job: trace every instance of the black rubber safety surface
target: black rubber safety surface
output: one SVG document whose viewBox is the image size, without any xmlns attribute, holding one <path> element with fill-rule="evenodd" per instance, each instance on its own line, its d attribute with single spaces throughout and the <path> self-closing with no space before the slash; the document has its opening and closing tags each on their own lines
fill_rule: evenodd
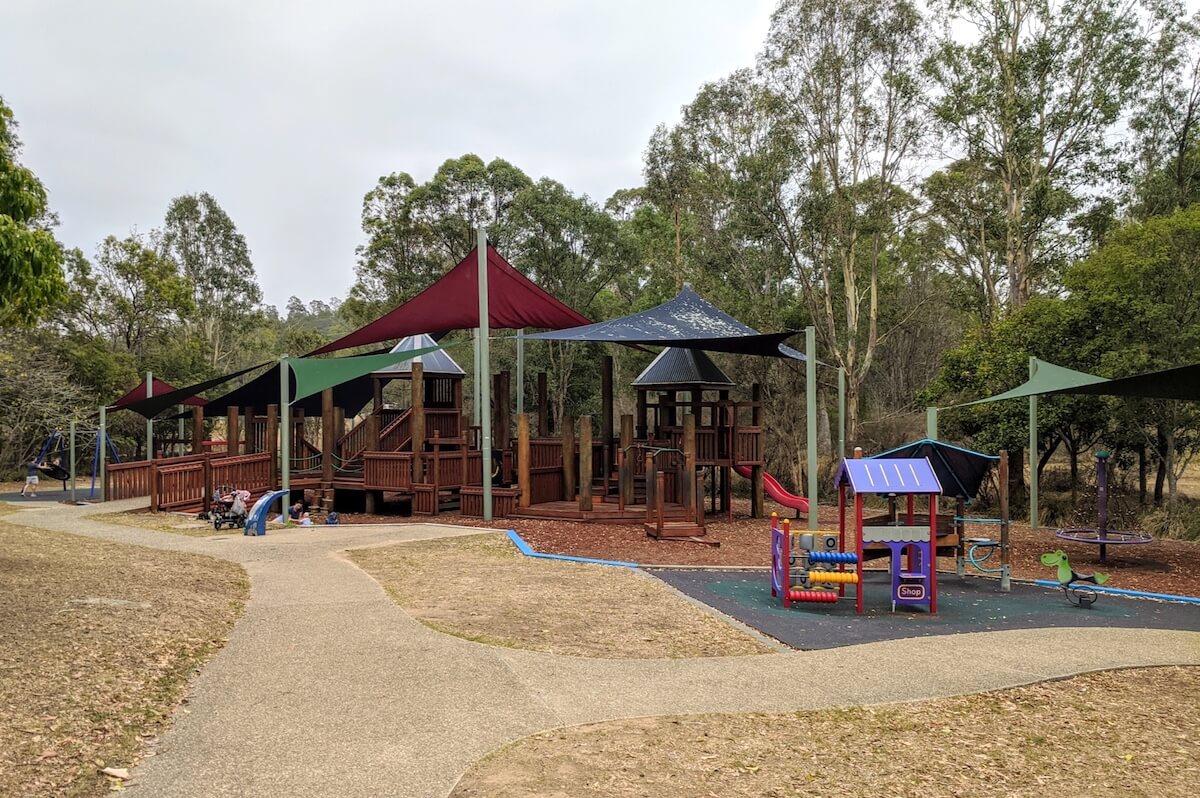
<svg viewBox="0 0 1200 798">
<path fill-rule="evenodd" d="M 1094 605 L 1084 610 L 1069 604 L 1061 590 L 1014 582 L 1010 593 L 1000 593 L 998 580 L 938 574 L 938 615 L 931 615 L 922 607 L 900 607 L 891 612 L 889 576 L 885 571 L 868 571 L 865 576 L 864 614 L 855 614 L 854 585 L 847 585 L 846 596 L 835 604 L 794 604 L 787 610 L 770 593 L 770 573 L 764 570 L 649 569 L 645 570 L 682 592 L 796 649 L 810 650 L 913 637 L 1015 629 L 1091 626 L 1174 629 L 1200 631 L 1200 605 L 1100 595 Z"/>
</svg>

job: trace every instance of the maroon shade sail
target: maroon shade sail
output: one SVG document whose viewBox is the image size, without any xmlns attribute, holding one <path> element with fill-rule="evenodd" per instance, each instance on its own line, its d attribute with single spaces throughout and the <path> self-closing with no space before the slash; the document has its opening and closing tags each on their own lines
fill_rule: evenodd
<svg viewBox="0 0 1200 798">
<path fill-rule="evenodd" d="M 148 398 L 147 384 L 144 379 L 139 385 L 120 398 L 107 408 L 110 410 L 118 410 Z M 177 391 L 173 385 L 156 377 L 153 380 L 152 396 L 160 396 Z M 176 403 L 185 405 L 200 406 L 206 405 L 207 400 L 198 396 L 193 396 L 186 398 L 182 398 Z"/>
<path fill-rule="evenodd" d="M 455 330 L 476 328 L 479 324 L 478 293 L 478 256 L 475 248 L 452 269 L 412 299 L 363 327 L 313 351 L 309 356 L 426 333 L 435 335 Z M 489 326 L 493 329 L 514 329 L 535 328 L 557 330 L 591 324 L 589 320 L 559 301 L 519 272 L 489 245 L 487 249 L 489 309 Z"/>
</svg>

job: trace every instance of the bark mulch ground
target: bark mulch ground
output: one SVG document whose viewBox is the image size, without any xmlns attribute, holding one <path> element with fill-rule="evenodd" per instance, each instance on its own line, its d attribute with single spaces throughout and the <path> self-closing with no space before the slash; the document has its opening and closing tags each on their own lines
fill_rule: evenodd
<svg viewBox="0 0 1200 798">
<path fill-rule="evenodd" d="M 786 796 L 833 795 L 855 798 L 888 795 L 940 798 L 971 796 L 1115 795 L 1166 798 L 1194 796 L 1200 768 L 1200 668 L 1177 667 L 1101 673 L 1003 691 L 910 704 L 776 715 L 754 714 L 675 716 L 610 722 L 537 734 L 484 758 L 464 777 L 451 796 L 613 798 L 620 796 Z"/>
<path fill-rule="evenodd" d="M 121 788 L 121 781 L 101 774 L 103 767 L 130 768 L 168 721 L 193 671 L 223 642 L 249 595 L 248 580 L 239 566 L 203 556 L 151 550 L 0 522 L 0 582 L 4 605 L 0 613 L 0 796 L 90 796 Z"/>
<path fill-rule="evenodd" d="M 520 556 L 505 536 L 489 534 L 350 551 L 349 558 L 379 581 L 400 605 L 417 619 L 438 630 L 478 642 L 568 655 L 613 658 L 719 656 L 768 653 L 771 649 L 678 597 L 658 581 L 632 570 L 585 564 L 530 559 Z"/>
</svg>

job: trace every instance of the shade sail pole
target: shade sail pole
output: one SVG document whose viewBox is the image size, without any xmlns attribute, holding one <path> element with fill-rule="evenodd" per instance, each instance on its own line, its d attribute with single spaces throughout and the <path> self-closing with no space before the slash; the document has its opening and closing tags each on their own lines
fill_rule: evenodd
<svg viewBox="0 0 1200 798">
<path fill-rule="evenodd" d="M 289 374 L 288 355 L 281 355 L 279 362 L 280 374 L 280 404 L 282 420 L 280 427 L 280 462 L 281 490 L 288 491 L 281 500 L 281 514 L 286 516 L 287 508 L 290 503 L 290 450 L 292 426 L 292 415 L 289 399 Z"/>
<path fill-rule="evenodd" d="M 153 416 L 148 416 L 146 422 L 146 461 L 154 460 L 154 448 L 153 443 L 154 425 Z M 146 399 L 153 398 L 153 376 L 151 371 L 147 371 L 146 376 Z"/>
<path fill-rule="evenodd" d="M 837 455 L 840 459 L 845 457 L 845 449 L 846 443 L 845 438 L 846 428 L 845 424 L 846 406 L 846 400 L 845 396 L 846 392 L 846 373 L 844 367 L 838 367 L 838 442 Z"/>
<path fill-rule="evenodd" d="M 926 438 L 933 440 L 938 440 L 938 408 L 935 406 L 929 406 L 926 411 Z"/>
<path fill-rule="evenodd" d="M 477 327 L 472 333 L 473 355 L 473 389 L 472 426 L 480 427 L 481 423 L 480 402 L 481 404 L 481 388 L 479 380 L 480 364 L 479 332 Z"/>
<path fill-rule="evenodd" d="M 493 519 L 492 496 L 492 450 L 490 360 L 490 316 L 488 286 L 487 241 L 485 228 L 481 227 L 477 231 L 479 320 L 476 371 L 475 377 L 476 391 L 480 398 L 479 405 L 480 422 L 483 507 L 483 518 L 486 523 Z"/>
<path fill-rule="evenodd" d="M 517 386 L 516 397 L 516 412 L 518 416 L 524 413 L 524 396 L 525 348 L 524 329 L 517 330 L 516 345 L 516 382 Z"/>
<path fill-rule="evenodd" d="M 806 417 L 807 481 L 807 495 L 809 503 L 808 518 L 808 529 L 818 530 L 818 507 L 817 500 L 818 486 L 817 463 L 817 412 L 816 379 L 815 326 L 808 326 L 805 331 L 806 383 Z"/>
<path fill-rule="evenodd" d="M 1030 395 L 1029 400 L 1029 443 L 1030 497 L 1030 526 L 1034 529 L 1038 528 L 1039 515 L 1038 500 L 1038 399 L 1037 395 Z M 1029 360 L 1029 374 L 1031 379 L 1037 374 L 1037 359 L 1031 356 Z"/>
<path fill-rule="evenodd" d="M 70 498 L 72 503 L 76 502 L 76 422 L 73 420 L 69 422 L 69 435 L 70 439 L 69 458 L 70 484 Z"/>
<path fill-rule="evenodd" d="M 99 480 L 101 501 L 107 501 L 106 475 L 107 439 L 106 406 L 100 406 L 99 414 L 96 463 L 93 475 L 93 488 L 97 477 Z"/>
</svg>

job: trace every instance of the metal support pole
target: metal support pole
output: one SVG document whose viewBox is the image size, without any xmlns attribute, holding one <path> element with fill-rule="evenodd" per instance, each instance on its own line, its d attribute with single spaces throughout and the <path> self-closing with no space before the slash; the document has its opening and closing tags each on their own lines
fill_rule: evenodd
<svg viewBox="0 0 1200 798">
<path fill-rule="evenodd" d="M 838 444 L 837 453 L 839 458 L 844 459 L 846 442 L 845 438 L 846 430 L 845 420 L 846 414 L 846 375 L 844 367 L 838 367 Z"/>
<path fill-rule="evenodd" d="M 106 482 L 105 478 L 107 451 L 106 412 L 107 408 L 101 405 L 99 412 L 97 447 L 98 452 L 96 472 L 93 477 L 99 480 L 101 491 L 101 501 L 107 501 Z"/>
<path fill-rule="evenodd" d="M 70 483 L 70 497 L 73 504 L 76 500 L 76 422 L 73 420 L 69 422 L 69 461 Z"/>
<path fill-rule="evenodd" d="M 492 446 L 490 364 L 490 317 L 488 287 L 487 248 L 486 230 L 480 226 L 477 235 L 478 267 L 478 297 L 479 315 L 478 342 L 478 359 L 475 377 L 476 389 L 480 393 L 479 410 L 480 418 L 483 518 L 486 523 L 493 519 L 492 495 Z"/>
<path fill-rule="evenodd" d="M 516 345 L 516 412 L 518 416 L 524 413 L 525 359 L 525 342 L 524 329 L 517 330 Z"/>
<path fill-rule="evenodd" d="M 287 354 L 281 356 L 279 361 L 280 375 L 280 407 L 281 411 L 280 436 L 280 462 L 281 490 L 288 492 L 281 498 L 281 515 L 286 516 L 290 498 L 290 441 L 292 429 L 292 417 L 289 392 L 290 369 Z"/>
<path fill-rule="evenodd" d="M 1030 527 L 1034 529 L 1039 527 L 1038 486 L 1038 397 L 1034 395 L 1029 397 L 1029 434 L 1028 453 L 1030 480 Z M 1030 356 L 1029 367 L 1029 375 L 1031 379 L 1037 374 L 1037 363 L 1036 358 Z"/>
<path fill-rule="evenodd" d="M 153 442 L 154 422 L 152 417 L 148 417 L 146 421 L 146 461 L 154 460 L 154 446 Z M 153 380 L 151 371 L 147 371 L 146 376 L 146 399 L 152 398 L 153 394 Z"/>
<path fill-rule="evenodd" d="M 818 486 L 817 463 L 817 431 L 816 358 L 815 327 L 809 326 L 805 329 L 806 383 L 806 413 L 807 417 L 806 436 L 807 460 L 807 494 L 809 503 L 808 526 L 810 530 L 818 530 L 818 506 L 817 502 Z"/>
<path fill-rule="evenodd" d="M 938 436 L 938 407 L 927 407 L 926 414 L 926 437 L 931 440 L 937 440 Z"/>
<path fill-rule="evenodd" d="M 480 363 L 481 365 L 479 335 L 478 328 L 472 332 L 473 346 L 473 393 L 472 426 L 481 427 L 481 396 L 480 371 Z"/>
</svg>

